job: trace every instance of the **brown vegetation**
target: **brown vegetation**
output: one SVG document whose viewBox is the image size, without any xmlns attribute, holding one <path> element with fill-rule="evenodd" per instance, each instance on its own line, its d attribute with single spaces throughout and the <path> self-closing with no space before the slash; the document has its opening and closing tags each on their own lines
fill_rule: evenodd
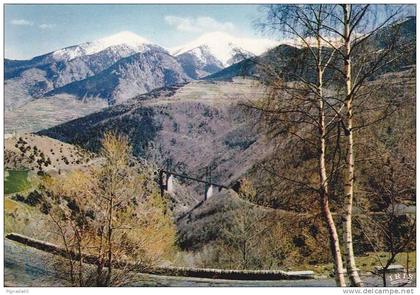
<svg viewBox="0 0 420 295">
<path fill-rule="evenodd" d="M 146 168 L 130 163 L 130 148 L 126 138 L 108 133 L 103 136 L 101 155 L 106 159 L 103 164 L 85 171 L 74 171 L 64 176 L 46 177 L 44 181 L 44 188 L 45 198 L 40 207 L 41 211 L 49 216 L 56 229 L 56 233 L 60 240 L 63 247 L 68 253 L 67 265 L 62 266 L 61 271 L 68 273 L 72 284 L 80 286 L 93 285 L 100 286 L 121 285 L 126 283 L 130 278 L 130 269 L 146 267 L 168 256 L 173 249 L 175 233 L 170 214 L 166 209 L 166 205 Z M 85 254 L 95 256 L 97 261 L 95 269 L 85 266 L 83 259 Z M 118 261 L 118 269 L 114 270 L 114 261 Z M 77 253 L 77 260 L 71 253 Z"/>
</svg>

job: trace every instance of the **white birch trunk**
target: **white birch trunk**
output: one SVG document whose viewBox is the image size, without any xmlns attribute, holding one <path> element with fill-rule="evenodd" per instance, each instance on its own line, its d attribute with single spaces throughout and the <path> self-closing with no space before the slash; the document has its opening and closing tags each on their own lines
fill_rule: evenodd
<svg viewBox="0 0 420 295">
<path fill-rule="evenodd" d="M 330 244 L 330 248 L 334 261 L 335 278 L 337 286 L 342 287 L 346 286 L 344 275 L 344 272 L 342 256 L 340 248 L 340 244 L 335 223 L 330 210 L 329 203 L 328 181 L 326 167 L 326 161 L 325 157 L 326 151 L 326 144 L 325 139 L 326 135 L 325 118 L 325 112 L 323 92 L 323 71 L 321 63 L 322 52 L 320 36 L 318 36 L 317 41 L 318 59 L 317 63 L 318 79 L 319 123 L 320 147 L 319 163 L 320 181 L 320 200 L 321 210 L 328 229 Z"/>
<path fill-rule="evenodd" d="M 354 192 L 354 157 L 353 126 L 353 100 L 352 89 L 351 64 L 350 51 L 351 47 L 350 24 L 350 4 L 343 5 L 344 23 L 344 47 L 345 51 L 344 66 L 344 70 L 346 86 L 346 119 L 347 117 L 348 152 L 346 162 L 344 190 L 344 212 L 343 229 L 345 248 L 345 255 L 346 267 L 351 286 L 360 287 L 362 283 L 357 270 L 353 249 L 352 232 L 352 212 Z"/>
</svg>

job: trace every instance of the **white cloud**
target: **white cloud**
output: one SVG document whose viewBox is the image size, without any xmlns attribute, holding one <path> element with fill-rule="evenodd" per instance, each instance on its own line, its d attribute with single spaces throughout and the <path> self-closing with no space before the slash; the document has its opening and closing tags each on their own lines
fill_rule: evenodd
<svg viewBox="0 0 420 295">
<path fill-rule="evenodd" d="M 44 29 L 51 29 L 55 27 L 55 24 L 41 24 L 40 23 L 39 28 Z"/>
<path fill-rule="evenodd" d="M 31 21 L 24 19 L 14 19 L 9 22 L 13 25 L 20 26 L 34 26 L 34 25 L 43 30 L 51 29 L 55 27 L 57 25 L 53 24 L 49 24 L 45 23 L 39 24 L 39 25 Z"/>
<path fill-rule="evenodd" d="M 23 19 L 13 19 L 11 22 L 11 24 L 19 26 L 33 26 L 34 23 L 30 21 Z"/>
<path fill-rule="evenodd" d="M 191 32 L 217 31 L 230 31 L 234 30 L 234 25 L 230 22 L 220 22 L 210 17 L 204 16 L 200 16 L 195 18 L 191 17 L 184 17 L 172 16 L 168 15 L 170 16 L 165 16 L 165 21 L 170 25 L 175 27 L 178 31 Z"/>
</svg>

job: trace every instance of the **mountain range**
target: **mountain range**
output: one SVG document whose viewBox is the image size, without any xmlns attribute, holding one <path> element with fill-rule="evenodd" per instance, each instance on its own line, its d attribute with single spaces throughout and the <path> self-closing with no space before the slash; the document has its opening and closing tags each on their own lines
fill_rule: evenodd
<svg viewBox="0 0 420 295">
<path fill-rule="evenodd" d="M 37 98 L 46 97 L 50 98 L 63 93 L 72 95 L 77 99 L 85 101 L 96 98 L 104 99 L 110 105 L 122 102 L 136 95 L 148 92 L 156 88 L 182 83 L 201 78 L 218 71 L 232 64 L 252 55 L 258 55 L 277 44 L 273 41 L 261 39 L 238 38 L 225 33 L 218 32 L 206 34 L 194 41 L 183 46 L 168 50 L 141 37 L 131 32 L 123 32 L 94 41 L 68 47 L 26 60 L 15 60 L 5 59 L 5 105 L 7 110 L 17 108 Z"/>
<path fill-rule="evenodd" d="M 156 89 L 185 84 L 195 80 L 229 80 L 238 76 L 261 76 L 257 63 L 268 63 L 277 67 L 290 66 L 300 66 L 292 60 L 295 55 L 304 54 L 304 49 L 285 44 L 276 46 L 276 42 L 265 39 L 240 38 L 221 32 L 208 33 L 187 44 L 169 49 L 164 48 L 130 32 L 123 32 L 95 41 L 68 47 L 26 60 L 13 60 L 5 59 L 5 106 L 6 132 L 23 131 L 38 131 L 100 110 L 107 106 L 123 103 L 140 95 L 152 92 Z M 402 36 L 402 42 L 415 40 L 416 17 L 409 17 L 392 26 L 384 27 L 371 37 L 371 44 L 380 51 L 386 44 L 381 36 L 394 35 L 389 30 L 398 29 Z M 400 69 L 405 66 L 415 63 L 415 50 L 411 50 L 398 64 L 391 65 L 395 69 L 383 68 L 383 72 Z M 309 80 L 314 73 L 307 73 Z"/>
</svg>

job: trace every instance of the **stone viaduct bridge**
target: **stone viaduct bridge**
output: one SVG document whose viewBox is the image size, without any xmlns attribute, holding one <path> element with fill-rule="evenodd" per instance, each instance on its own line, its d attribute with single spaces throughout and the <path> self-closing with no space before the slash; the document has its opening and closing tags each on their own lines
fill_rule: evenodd
<svg viewBox="0 0 420 295">
<path fill-rule="evenodd" d="M 185 179 L 205 184 L 204 193 L 204 197 L 203 201 L 204 201 L 211 197 L 217 188 L 219 192 L 223 189 L 230 189 L 226 186 L 212 182 L 211 175 L 211 170 L 207 168 L 206 173 L 205 179 L 200 179 L 186 175 L 177 173 L 163 169 L 159 170 L 159 185 L 161 192 L 162 197 L 164 192 L 173 193 L 174 191 L 174 178 Z"/>
</svg>

